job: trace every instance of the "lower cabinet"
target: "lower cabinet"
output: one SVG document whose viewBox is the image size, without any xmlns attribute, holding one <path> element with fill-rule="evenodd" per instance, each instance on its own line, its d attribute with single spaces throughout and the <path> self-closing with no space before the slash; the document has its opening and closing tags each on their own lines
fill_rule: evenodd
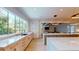
<svg viewBox="0 0 79 59">
<path fill-rule="evenodd" d="M 15 43 L 12 44 L 8 46 L 3 49 L 5 51 L 24 51 L 25 49 L 29 44 L 33 38 L 33 34 L 31 34 L 23 38 Z"/>
<path fill-rule="evenodd" d="M 10 45 L 6 47 L 5 46 L 5 51 L 16 51 L 16 44 L 12 44 Z"/>
</svg>

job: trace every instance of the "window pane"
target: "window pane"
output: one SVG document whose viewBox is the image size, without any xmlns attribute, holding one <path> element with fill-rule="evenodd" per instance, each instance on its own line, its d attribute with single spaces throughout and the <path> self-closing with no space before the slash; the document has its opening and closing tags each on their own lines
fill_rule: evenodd
<svg viewBox="0 0 79 59">
<path fill-rule="evenodd" d="M 28 24 L 24 19 L 23 22 L 23 32 L 27 32 L 28 30 L 27 25 L 28 27 L 27 23 Z"/>
<path fill-rule="evenodd" d="M 15 16 L 11 13 L 9 13 L 9 25 L 8 32 L 10 33 L 14 33 L 15 31 Z"/>
<path fill-rule="evenodd" d="M 8 17 L 7 19 L 8 15 L 7 17 L 8 12 L 5 10 L 1 8 L 0 9 L 0 35 L 4 34 L 8 34 Z"/>
<path fill-rule="evenodd" d="M 24 32 L 23 31 L 23 21 L 20 17 L 20 33 Z"/>
<path fill-rule="evenodd" d="M 25 32 L 28 32 L 28 23 L 29 22 L 25 21 Z"/>
<path fill-rule="evenodd" d="M 25 32 L 25 21 L 23 19 L 23 32 Z"/>
<path fill-rule="evenodd" d="M 20 22 L 19 17 L 16 16 L 16 32 L 19 33 L 20 31 Z"/>
</svg>

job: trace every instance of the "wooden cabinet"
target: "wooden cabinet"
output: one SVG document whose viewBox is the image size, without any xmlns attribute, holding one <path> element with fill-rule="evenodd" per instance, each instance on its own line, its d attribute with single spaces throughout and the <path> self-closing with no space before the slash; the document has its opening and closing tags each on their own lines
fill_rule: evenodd
<svg viewBox="0 0 79 59">
<path fill-rule="evenodd" d="M 4 48 L 0 48 L 0 51 L 5 51 Z"/>
<path fill-rule="evenodd" d="M 16 51 L 22 51 L 23 50 L 22 47 L 23 49 L 22 45 L 22 41 L 21 40 L 17 42 L 16 45 Z"/>
<path fill-rule="evenodd" d="M 21 39 L 16 42 L 9 45 L 5 47 L 0 49 L 0 51 L 21 51 L 25 50 L 25 49 L 29 44 L 33 38 L 33 34 L 28 34 L 30 35 L 27 35 Z"/>
<path fill-rule="evenodd" d="M 12 44 L 10 45 L 6 47 L 5 46 L 5 51 L 16 51 L 16 44 Z"/>
</svg>

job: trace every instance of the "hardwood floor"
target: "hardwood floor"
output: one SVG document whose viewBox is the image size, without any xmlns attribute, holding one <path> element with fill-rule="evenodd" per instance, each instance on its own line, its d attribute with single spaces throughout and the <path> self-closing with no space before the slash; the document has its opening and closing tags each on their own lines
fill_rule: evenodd
<svg viewBox="0 0 79 59">
<path fill-rule="evenodd" d="M 34 39 L 27 48 L 26 51 L 75 51 L 79 50 L 79 37 L 49 37 L 51 38 L 47 38 L 48 44 L 45 46 L 43 42 L 43 39 Z"/>
<path fill-rule="evenodd" d="M 36 39 L 32 40 L 32 41 L 28 47 L 27 47 L 26 51 L 45 51 L 47 46 L 44 46 L 43 41 L 42 39 Z"/>
</svg>

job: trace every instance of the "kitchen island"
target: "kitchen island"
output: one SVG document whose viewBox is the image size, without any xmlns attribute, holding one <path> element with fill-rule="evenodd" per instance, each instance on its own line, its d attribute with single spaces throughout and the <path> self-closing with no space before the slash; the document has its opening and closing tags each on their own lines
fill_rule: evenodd
<svg viewBox="0 0 79 59">
<path fill-rule="evenodd" d="M 79 33 L 43 33 L 43 35 L 44 45 L 47 45 L 47 37 L 79 37 Z"/>
</svg>

